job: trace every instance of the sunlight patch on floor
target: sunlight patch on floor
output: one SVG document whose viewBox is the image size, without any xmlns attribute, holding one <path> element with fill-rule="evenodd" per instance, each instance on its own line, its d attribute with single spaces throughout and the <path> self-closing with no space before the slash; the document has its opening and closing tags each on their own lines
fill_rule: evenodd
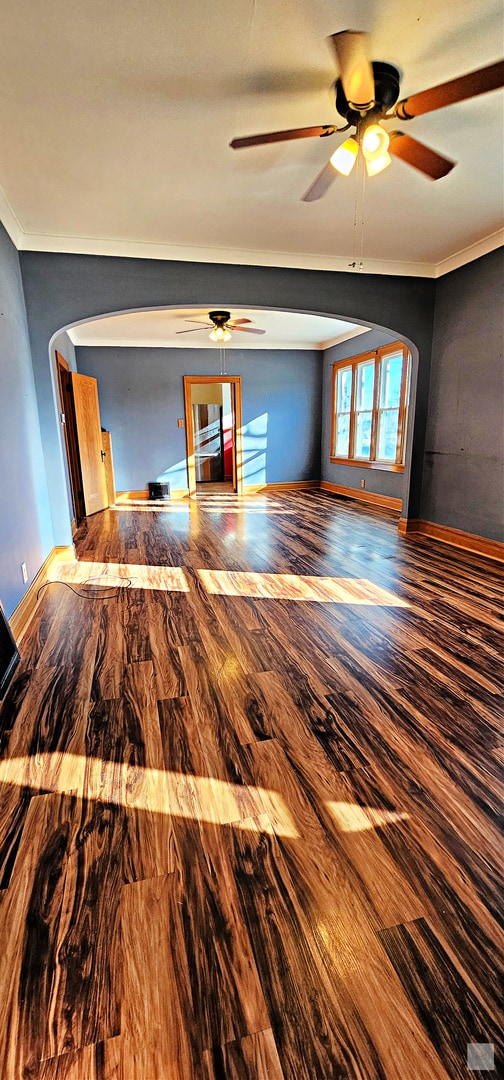
<svg viewBox="0 0 504 1080">
<path fill-rule="evenodd" d="M 287 516 L 292 515 L 293 511 L 287 510 L 284 508 L 277 508 L 269 506 L 265 507 L 243 504 L 234 505 L 230 504 L 224 504 L 212 505 L 208 498 L 202 506 L 199 496 L 198 499 L 198 509 L 210 514 L 236 514 L 257 515 L 261 514 L 264 515 Z"/>
<path fill-rule="evenodd" d="M 168 815 L 196 821 L 244 828 L 243 821 L 266 815 L 268 825 L 260 830 L 274 835 L 295 839 L 299 836 L 289 811 L 279 793 L 259 787 L 235 784 L 214 778 L 141 767 L 137 765 L 59 752 L 6 759 L 0 762 L 0 782 L 54 793 L 71 793 L 81 798 L 122 806 L 128 809 Z M 258 831 L 259 825 L 249 825 Z"/>
<path fill-rule="evenodd" d="M 275 503 L 270 499 L 260 503 L 256 498 L 237 495 L 230 496 L 197 494 L 194 498 L 172 503 L 166 502 L 157 504 L 146 500 L 130 500 L 126 503 L 117 503 L 109 510 L 125 512 L 190 514 L 199 511 L 206 513 L 217 514 L 227 513 L 232 514 L 265 514 L 287 516 L 292 516 L 295 511 Z"/>
<path fill-rule="evenodd" d="M 188 514 L 191 508 L 187 502 L 175 502 L 170 504 L 169 502 L 156 504 L 147 502 L 146 500 L 130 500 L 127 504 L 117 503 L 109 510 L 124 512 L 134 512 L 157 513 L 163 512 L 180 513 Z"/>
<path fill-rule="evenodd" d="M 127 587 L 172 592 L 189 592 L 189 585 L 183 567 L 157 566 L 111 562 L 76 561 L 57 564 L 54 568 L 52 580 L 62 581 L 73 586 L 82 586 L 86 581 L 95 588 L 104 587 L 118 587 L 123 578 Z"/>
<path fill-rule="evenodd" d="M 408 607 L 408 603 L 393 593 L 365 579 L 304 576 L 290 574 L 256 573 L 198 569 L 197 572 L 208 593 L 230 596 L 238 596 L 268 599 L 283 599 L 327 603 L 335 603 Z"/>
<path fill-rule="evenodd" d="M 362 832 L 409 819 L 409 814 L 404 812 L 389 811 L 347 802 L 330 802 L 327 805 L 342 832 Z"/>
</svg>

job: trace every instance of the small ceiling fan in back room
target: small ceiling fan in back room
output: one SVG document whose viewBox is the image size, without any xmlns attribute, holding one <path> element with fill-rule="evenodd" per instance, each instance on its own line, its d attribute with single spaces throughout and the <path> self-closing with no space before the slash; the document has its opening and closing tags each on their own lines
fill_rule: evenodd
<svg viewBox="0 0 504 1080">
<path fill-rule="evenodd" d="M 504 61 L 497 62 L 398 101 L 400 90 L 400 76 L 397 68 L 385 62 L 371 60 L 370 36 L 365 32 L 346 30 L 329 37 L 339 69 L 339 77 L 335 83 L 337 112 L 348 122 L 344 127 L 325 125 L 280 131 L 232 139 L 230 145 L 233 150 L 282 141 L 313 137 L 326 138 L 354 127 L 355 131 L 339 146 L 304 195 L 303 200 L 309 202 L 319 200 L 339 174 L 349 175 L 360 152 L 364 157 L 368 176 L 376 175 L 391 163 L 391 156 L 399 158 L 434 181 L 448 174 L 456 163 L 401 130 L 386 131 L 382 123 L 392 120 L 408 121 L 416 117 L 500 88 L 504 85 Z"/>
<path fill-rule="evenodd" d="M 207 328 L 211 330 L 209 336 L 212 341 L 219 343 L 224 343 L 231 340 L 231 331 L 235 331 L 252 334 L 263 335 L 266 331 L 246 324 L 250 324 L 252 320 L 245 318 L 232 320 L 230 312 L 223 310 L 213 310 L 208 313 L 209 322 L 205 322 L 201 323 L 197 320 L 186 320 L 187 322 L 196 323 L 195 329 L 178 331 L 175 333 L 180 334 L 197 332 Z"/>
</svg>

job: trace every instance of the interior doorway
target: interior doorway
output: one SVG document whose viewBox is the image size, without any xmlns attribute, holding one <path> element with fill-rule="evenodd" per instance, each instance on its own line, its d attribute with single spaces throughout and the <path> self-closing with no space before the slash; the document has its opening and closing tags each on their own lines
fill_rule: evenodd
<svg viewBox="0 0 504 1080">
<path fill-rule="evenodd" d="M 69 365 L 62 355 L 56 350 L 56 359 L 60 405 L 60 421 L 62 426 L 68 469 L 68 474 L 73 515 L 72 520 L 72 531 L 78 525 L 85 515 L 85 511 L 75 414 L 70 378 Z"/>
<path fill-rule="evenodd" d="M 242 489 L 241 438 L 241 376 L 184 376 L 184 391 L 189 495 L 232 492 L 239 493 Z"/>
</svg>

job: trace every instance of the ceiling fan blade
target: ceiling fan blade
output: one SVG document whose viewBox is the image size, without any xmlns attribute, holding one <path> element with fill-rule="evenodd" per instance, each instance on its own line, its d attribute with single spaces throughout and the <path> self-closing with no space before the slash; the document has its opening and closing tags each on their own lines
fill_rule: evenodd
<svg viewBox="0 0 504 1080">
<path fill-rule="evenodd" d="M 183 334 L 197 332 L 201 331 L 203 329 L 207 329 L 211 328 L 212 324 L 208 324 L 208 327 L 204 324 L 202 325 L 193 329 L 180 331 L 176 331 L 176 334 Z"/>
<path fill-rule="evenodd" d="M 251 323 L 252 320 L 246 318 L 242 318 L 240 319 L 236 319 L 232 320 L 227 324 L 231 329 L 238 326 L 242 324 L 247 324 Z"/>
<path fill-rule="evenodd" d="M 504 85 L 504 61 L 499 61 L 487 67 L 479 69 L 404 99 L 395 106 L 394 114 L 401 119 L 409 119 L 500 88 Z"/>
<path fill-rule="evenodd" d="M 318 175 L 315 180 L 302 197 L 302 201 L 310 202 L 320 199 L 326 192 L 338 175 L 338 173 L 329 161 Z"/>
<path fill-rule="evenodd" d="M 358 108 L 367 108 L 373 104 L 375 99 L 375 85 L 372 65 L 370 57 L 370 38 L 367 33 L 349 30 L 332 35 L 330 39 L 334 49 L 339 68 L 341 81 L 348 103 Z"/>
<path fill-rule="evenodd" d="M 261 335 L 265 334 L 266 331 L 262 329 L 249 327 L 236 326 L 234 327 L 230 327 L 238 332 L 243 332 L 251 334 Z"/>
<path fill-rule="evenodd" d="M 265 144 L 311 137 L 321 137 L 331 135 L 335 132 L 336 128 L 331 125 L 323 125 L 323 126 L 300 128 L 257 135 L 241 138 L 235 138 L 229 144 L 231 148 L 236 149 Z"/>
<path fill-rule="evenodd" d="M 390 132 L 390 141 L 389 150 L 390 154 L 401 159 L 433 180 L 441 178 L 446 175 L 452 170 L 456 163 L 446 158 L 419 141 L 401 132 Z"/>
<path fill-rule="evenodd" d="M 203 322 L 200 320 L 185 319 L 184 321 L 185 321 L 192 324 L 201 326 L 210 327 L 213 325 L 211 322 L 206 322 L 208 321 Z"/>
</svg>

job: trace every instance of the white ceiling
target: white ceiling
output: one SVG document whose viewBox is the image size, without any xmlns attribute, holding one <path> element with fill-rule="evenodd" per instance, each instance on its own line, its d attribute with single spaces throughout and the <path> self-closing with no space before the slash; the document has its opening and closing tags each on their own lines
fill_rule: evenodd
<svg viewBox="0 0 504 1080">
<path fill-rule="evenodd" d="M 124 314 L 82 323 L 70 329 L 69 336 L 75 346 L 133 346 L 213 349 L 218 355 L 220 346 L 209 339 L 209 330 L 202 327 L 200 331 L 190 320 L 208 322 L 208 309 L 187 307 L 183 309 L 157 309 Z M 234 330 L 225 349 L 324 349 L 344 340 L 363 334 L 368 328 L 328 317 L 263 309 L 233 308 L 232 319 L 248 318 L 252 327 L 265 330 L 263 337 Z"/>
<path fill-rule="evenodd" d="M 216 0 L 211 6 L 204 0 L 7 0 L 2 6 L 0 53 L 0 216 L 18 248 L 346 269 L 354 257 L 354 178 L 338 178 L 321 202 L 305 203 L 300 199 L 338 143 L 332 140 L 309 139 L 237 151 L 228 148 L 232 137 L 292 127 L 337 122 L 332 86 L 337 74 L 327 35 L 348 28 L 371 31 L 374 57 L 397 65 L 402 73 L 401 97 L 496 61 L 504 52 L 502 0 L 352 0 Z M 498 245 L 503 213 L 503 91 L 498 91 L 413 120 L 406 130 L 459 164 L 447 177 L 433 183 L 398 160 L 366 186 L 363 270 L 433 276 Z"/>
</svg>

